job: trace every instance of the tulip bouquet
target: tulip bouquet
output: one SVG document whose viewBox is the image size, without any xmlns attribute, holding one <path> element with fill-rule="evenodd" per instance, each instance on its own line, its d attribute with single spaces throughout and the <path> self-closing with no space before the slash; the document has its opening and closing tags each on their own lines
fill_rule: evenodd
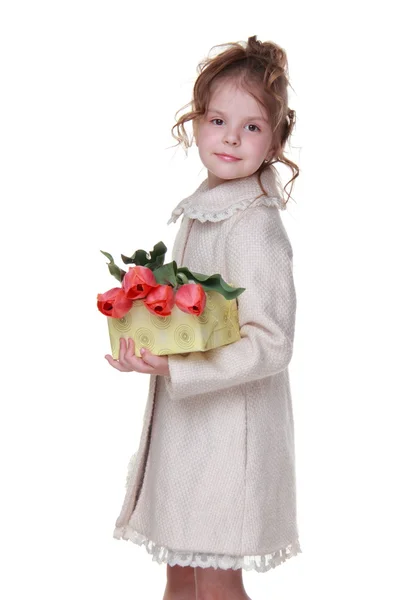
<svg viewBox="0 0 400 600">
<path fill-rule="evenodd" d="M 219 273 L 209 276 L 194 272 L 185 267 L 178 267 L 175 261 L 163 264 L 167 248 L 160 240 L 149 253 L 141 249 L 135 251 L 131 257 L 121 255 L 122 260 L 128 267 L 127 271 L 118 267 L 109 253 L 101 251 L 109 260 L 108 266 L 110 273 L 120 282 L 120 287 L 115 287 L 97 296 L 97 306 L 100 312 L 108 317 L 109 332 L 113 358 L 118 358 L 120 337 L 132 337 L 135 341 L 135 353 L 139 356 L 139 347 L 145 346 L 153 353 L 158 355 L 180 353 L 184 350 L 189 351 L 206 350 L 233 342 L 240 338 L 236 298 L 246 289 L 233 287 L 225 282 Z"/>
</svg>

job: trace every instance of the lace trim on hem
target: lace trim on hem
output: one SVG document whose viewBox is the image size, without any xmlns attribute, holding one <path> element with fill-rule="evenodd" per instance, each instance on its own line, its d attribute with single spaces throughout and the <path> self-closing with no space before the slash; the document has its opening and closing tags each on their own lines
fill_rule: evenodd
<svg viewBox="0 0 400 600">
<path fill-rule="evenodd" d="M 243 569 L 247 571 L 252 569 L 258 572 L 265 572 L 281 564 L 290 558 L 303 552 L 302 551 L 298 540 L 282 549 L 276 551 L 265 555 L 243 556 L 234 556 L 214 554 L 196 553 L 174 552 L 163 546 L 156 544 L 137 532 L 128 525 L 124 527 L 116 527 L 114 531 L 113 538 L 118 539 L 129 540 L 138 545 L 144 545 L 148 553 L 153 556 L 153 561 L 157 561 L 159 564 L 166 563 L 172 566 L 176 565 L 206 568 L 212 567 L 215 569 Z"/>
<path fill-rule="evenodd" d="M 225 210 L 213 212 L 206 212 L 199 208 L 188 206 L 181 206 L 176 208 L 172 213 L 171 217 L 167 223 L 175 222 L 183 212 L 190 218 L 199 220 L 201 222 L 209 221 L 216 222 L 229 218 L 238 210 L 245 210 L 253 200 L 242 200 L 229 206 Z M 270 207 L 274 207 L 282 210 L 286 210 L 286 206 L 280 197 L 261 197 L 256 205 L 264 205 Z"/>
</svg>

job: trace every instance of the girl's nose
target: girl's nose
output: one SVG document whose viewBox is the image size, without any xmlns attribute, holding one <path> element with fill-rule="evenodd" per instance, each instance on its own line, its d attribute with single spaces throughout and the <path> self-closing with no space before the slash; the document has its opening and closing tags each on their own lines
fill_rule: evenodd
<svg viewBox="0 0 400 600">
<path fill-rule="evenodd" d="M 239 137 L 235 130 L 227 130 L 224 135 L 223 142 L 230 145 L 237 146 L 239 143 Z"/>
</svg>

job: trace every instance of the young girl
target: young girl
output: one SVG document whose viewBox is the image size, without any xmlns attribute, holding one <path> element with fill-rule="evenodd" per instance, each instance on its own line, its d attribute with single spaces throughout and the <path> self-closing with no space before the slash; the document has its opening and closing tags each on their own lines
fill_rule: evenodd
<svg viewBox="0 0 400 600">
<path fill-rule="evenodd" d="M 294 429 L 288 366 L 292 357 L 295 325 L 296 298 L 292 266 L 292 249 L 279 212 L 287 207 L 274 162 L 286 163 L 297 178 L 299 167 L 283 155 L 285 146 L 293 129 L 296 113 L 288 108 L 286 51 L 271 42 L 260 43 L 254 35 L 245 43 L 235 43 L 199 65 L 190 111 L 179 118 L 171 133 L 186 149 L 190 144 L 183 124 L 192 121 L 195 142 L 208 175 L 205 181 L 173 210 L 169 224 L 183 215 L 172 252 L 172 261 L 204 274 L 220 273 L 224 280 L 246 289 L 237 299 L 241 340 L 206 352 L 194 352 L 184 355 L 155 356 L 145 348 L 140 359 L 134 356 L 134 340 L 121 341 L 119 362 L 107 354 L 108 363 L 119 370 L 151 374 L 140 445 L 128 468 L 125 497 L 113 536 L 144 545 L 155 561 L 167 563 L 167 582 L 164 600 L 192 600 L 209 599 L 250 600 L 243 587 L 242 569 L 264 572 L 300 552 L 296 516 Z"/>
</svg>

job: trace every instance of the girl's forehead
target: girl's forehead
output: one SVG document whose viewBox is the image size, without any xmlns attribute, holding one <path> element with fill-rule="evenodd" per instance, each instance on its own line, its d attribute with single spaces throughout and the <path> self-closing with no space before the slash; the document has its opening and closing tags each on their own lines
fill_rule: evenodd
<svg viewBox="0 0 400 600">
<path fill-rule="evenodd" d="M 213 83 L 210 88 L 209 104 L 208 109 L 219 110 L 229 107 L 238 111 L 242 110 L 251 110 L 253 114 L 261 114 L 265 115 L 266 110 L 262 103 L 246 90 L 245 87 L 234 81 L 227 80 L 227 81 L 222 80 L 222 81 Z"/>
<path fill-rule="evenodd" d="M 244 87 L 238 80 L 226 79 L 224 78 L 220 80 L 213 81 L 210 86 L 210 96 L 218 96 L 231 95 L 232 93 L 249 94 Z"/>
</svg>

